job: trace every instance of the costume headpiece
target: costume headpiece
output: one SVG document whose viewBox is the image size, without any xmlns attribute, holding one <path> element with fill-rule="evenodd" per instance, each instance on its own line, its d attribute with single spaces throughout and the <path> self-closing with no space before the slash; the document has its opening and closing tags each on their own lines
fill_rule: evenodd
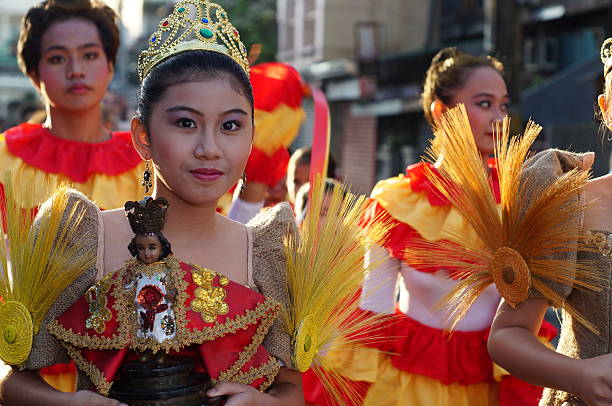
<svg viewBox="0 0 612 406">
<path fill-rule="evenodd" d="M 612 66 L 612 38 L 607 38 L 603 43 L 601 48 L 600 55 L 602 61 L 604 65 L 604 77 L 609 71 Z"/>
<path fill-rule="evenodd" d="M 144 234 L 148 233 L 161 232 L 164 226 L 165 214 L 169 205 L 168 201 L 162 197 L 155 199 L 148 196 L 141 201 L 127 201 L 125 204 L 125 210 L 133 232 L 136 234 Z"/>
<path fill-rule="evenodd" d="M 160 62 L 176 54 L 191 50 L 207 50 L 221 53 L 229 56 L 237 62 L 248 75 L 249 71 L 249 65 L 246 48 L 240 40 L 240 35 L 228 19 L 226 11 L 218 4 L 205 0 L 182 0 L 175 5 L 172 13 L 160 22 L 156 31 L 150 36 L 148 49 L 141 52 L 138 62 L 138 74 L 141 82 L 151 69 Z"/>
</svg>

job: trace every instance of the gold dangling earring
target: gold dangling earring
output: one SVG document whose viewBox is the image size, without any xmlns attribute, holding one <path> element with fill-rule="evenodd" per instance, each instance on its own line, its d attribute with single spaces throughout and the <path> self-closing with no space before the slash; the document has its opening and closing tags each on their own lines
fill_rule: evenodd
<svg viewBox="0 0 612 406">
<path fill-rule="evenodd" d="M 149 190 L 152 186 L 152 173 L 149 166 L 149 161 L 145 159 L 145 169 L 143 173 L 143 179 L 142 184 L 145 188 L 145 194 L 148 194 Z"/>
<path fill-rule="evenodd" d="M 245 192 L 247 184 L 247 177 L 245 172 L 243 172 L 241 176 L 241 182 L 240 191 L 240 195 L 241 195 Z"/>
</svg>

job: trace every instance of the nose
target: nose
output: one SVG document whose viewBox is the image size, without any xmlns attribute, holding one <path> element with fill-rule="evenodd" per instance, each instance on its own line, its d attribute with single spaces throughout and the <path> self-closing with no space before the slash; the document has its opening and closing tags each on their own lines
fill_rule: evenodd
<svg viewBox="0 0 612 406">
<path fill-rule="evenodd" d="M 494 113 L 493 122 L 495 122 L 502 121 L 507 114 L 507 112 L 503 110 L 500 106 L 496 106 L 494 110 L 495 110 Z"/>
<path fill-rule="evenodd" d="M 67 75 L 69 79 L 81 78 L 84 77 L 84 71 L 81 62 L 78 57 L 74 56 L 70 58 L 70 62 L 67 65 Z"/>
<path fill-rule="evenodd" d="M 210 126 L 205 126 L 198 139 L 198 142 L 194 150 L 194 154 L 198 159 L 215 160 L 219 159 L 222 155 L 222 151 L 219 145 L 219 136 L 217 129 Z"/>
</svg>

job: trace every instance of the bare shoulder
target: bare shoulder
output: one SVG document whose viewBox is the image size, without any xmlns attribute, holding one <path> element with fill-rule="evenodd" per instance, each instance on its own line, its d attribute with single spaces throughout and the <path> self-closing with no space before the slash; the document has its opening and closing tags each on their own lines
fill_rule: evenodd
<svg viewBox="0 0 612 406">
<path fill-rule="evenodd" d="M 587 203 L 592 203 L 591 207 L 588 208 L 585 213 L 584 227 L 588 229 L 597 230 L 612 230 L 612 200 L 612 174 L 608 174 L 603 176 L 589 180 L 585 189 L 585 199 Z"/>
<path fill-rule="evenodd" d="M 127 248 L 133 235 L 123 209 L 116 209 L 101 212 L 101 219 L 103 224 L 104 236 L 104 260 L 103 265 L 105 275 L 106 274 L 120 268 L 126 260 L 131 258 Z"/>
</svg>

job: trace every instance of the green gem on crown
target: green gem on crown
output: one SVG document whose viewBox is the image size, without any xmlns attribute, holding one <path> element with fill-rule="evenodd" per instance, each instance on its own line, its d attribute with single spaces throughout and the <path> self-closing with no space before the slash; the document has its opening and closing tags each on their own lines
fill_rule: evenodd
<svg viewBox="0 0 612 406">
<path fill-rule="evenodd" d="M 199 31 L 200 34 L 205 38 L 209 39 L 213 37 L 213 33 L 210 29 L 206 28 L 201 28 Z"/>
</svg>

